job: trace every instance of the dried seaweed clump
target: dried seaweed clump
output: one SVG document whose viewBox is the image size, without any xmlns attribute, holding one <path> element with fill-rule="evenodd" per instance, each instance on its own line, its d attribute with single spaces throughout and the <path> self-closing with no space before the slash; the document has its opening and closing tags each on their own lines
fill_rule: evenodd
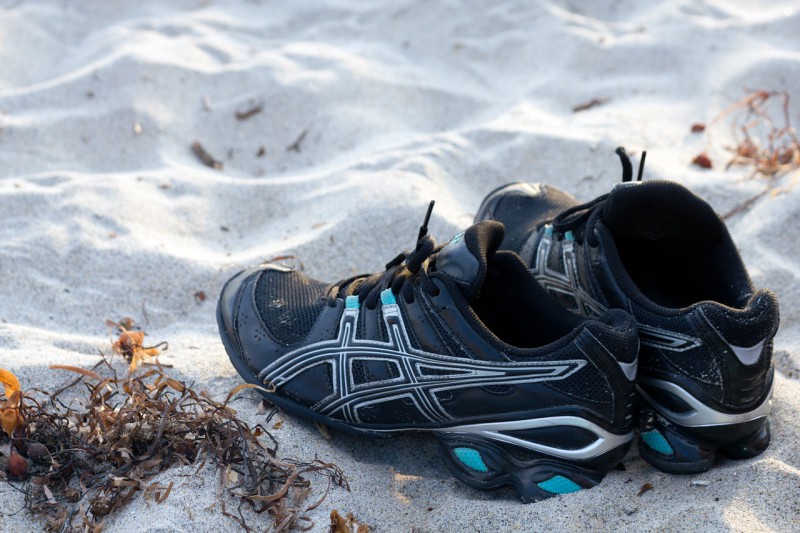
<svg viewBox="0 0 800 533">
<path fill-rule="evenodd" d="M 800 169 L 800 140 L 791 124 L 789 103 L 791 98 L 787 92 L 759 90 L 752 93 L 730 106 L 717 116 L 711 123 L 715 123 L 729 117 L 736 146 L 725 147 L 735 155 L 727 162 L 726 169 L 734 165 L 750 167 L 754 175 L 760 175 L 770 178 L 777 177 L 791 171 Z M 694 163 L 705 168 L 711 168 L 712 162 L 705 152 L 693 159 Z M 696 123 L 691 131 L 706 131 L 709 147 L 712 142 L 709 129 Z"/>
<path fill-rule="evenodd" d="M 324 501 L 327 488 L 319 501 L 308 505 L 303 504 L 311 492 L 310 476 L 322 476 L 332 483 L 349 489 L 343 473 L 337 466 L 316 459 L 308 463 L 292 460 L 277 460 L 277 442 L 263 426 L 248 427 L 227 404 L 234 395 L 253 385 L 241 385 L 233 389 L 224 402 L 216 402 L 204 391 L 199 393 L 155 367 L 139 375 L 117 378 L 112 366 L 104 359 L 92 370 L 58 367 L 80 373 L 84 388 L 82 396 L 66 405 L 57 397 L 64 389 L 54 392 L 19 393 L 18 413 L 21 421 L 10 435 L 12 454 L 30 465 L 20 489 L 25 493 L 26 507 L 36 515 L 45 517 L 48 531 L 67 531 L 76 528 L 95 531 L 102 528 L 104 519 L 142 492 L 146 499 L 160 503 L 168 497 L 174 485 L 162 486 L 151 479 L 172 466 L 196 464 L 198 473 L 209 461 L 220 469 L 220 485 L 228 494 L 258 513 L 269 512 L 275 531 L 293 528 L 308 529 L 313 525 L 306 513 Z M 221 511 L 246 530 L 251 531 L 240 511 L 237 516 L 227 511 L 219 490 Z M 102 364 L 107 377 L 94 372 Z M 11 407 L 4 402 L 4 414 Z"/>
</svg>

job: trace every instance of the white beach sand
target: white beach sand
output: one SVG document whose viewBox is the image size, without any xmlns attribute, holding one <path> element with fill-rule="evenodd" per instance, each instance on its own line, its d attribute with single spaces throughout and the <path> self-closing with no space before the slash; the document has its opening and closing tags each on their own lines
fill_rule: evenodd
<svg viewBox="0 0 800 533">
<path fill-rule="evenodd" d="M 105 320 L 133 316 L 144 325 L 150 342 L 170 341 L 161 361 L 175 366 L 171 374 L 221 398 L 240 381 L 219 341 L 214 312 L 216 296 L 227 278 L 245 266 L 288 253 L 298 257 L 308 274 L 328 281 L 379 269 L 400 251 L 412 247 L 428 200 L 437 200 L 430 229 L 440 242 L 469 224 L 484 194 L 511 180 L 546 181 L 588 200 L 609 190 L 621 175 L 613 149 L 622 144 L 635 154 L 648 149 L 645 179 L 670 178 L 691 187 L 723 214 L 764 189 L 766 183 L 743 168 L 724 170 L 731 130 L 721 121 L 713 131 L 713 171 L 689 164 L 705 148 L 706 138 L 688 131 L 694 122 L 707 122 L 752 89 L 792 91 L 791 120 L 800 123 L 800 3 L 713 0 L 564 2 L 396 1 L 389 2 L 137 1 L 0 0 L 0 366 L 16 372 L 25 388 L 55 388 L 72 377 L 46 368 L 53 363 L 91 367 L 111 347 Z M 379 531 L 595 531 L 599 530 L 800 531 L 800 185 L 781 194 L 764 196 L 728 222 L 756 284 L 774 289 L 781 300 L 782 325 L 776 341 L 773 440 L 766 454 L 745 462 L 724 461 L 700 476 L 670 476 L 653 469 L 632 450 L 622 471 L 611 472 L 599 487 L 529 505 L 518 504 L 512 492 L 480 493 L 454 480 L 440 460 L 434 440 L 419 435 L 372 442 L 335 432 L 329 442 L 308 422 L 287 416 L 275 432 L 283 457 L 332 460 L 344 469 L 352 490 L 335 489 L 311 516 L 320 532 L 327 527 L 329 511 L 350 512 Z M 233 531 L 237 524 L 217 511 L 204 510 L 216 500 L 216 477 L 187 478 L 188 468 L 163 475 L 177 484 L 167 501 L 157 505 L 137 498 L 106 524 L 106 531 Z M 24 512 L 22 496 L 0 482 L 0 531 L 36 531 L 43 527 Z M 246 392 L 234 405 L 249 424 L 259 423 L 257 395 Z M 196 139 L 225 164 L 221 172 L 202 165 L 189 148 Z M 572 107 L 595 98 L 611 98 L 603 105 L 575 114 Z M 247 515 L 251 525 L 267 530 L 268 517 Z M 243 121 L 234 117 L 257 104 L 264 110 Z M 197 290 L 209 295 L 205 303 L 194 300 Z M 654 490 L 636 496 L 648 481 Z"/>
</svg>

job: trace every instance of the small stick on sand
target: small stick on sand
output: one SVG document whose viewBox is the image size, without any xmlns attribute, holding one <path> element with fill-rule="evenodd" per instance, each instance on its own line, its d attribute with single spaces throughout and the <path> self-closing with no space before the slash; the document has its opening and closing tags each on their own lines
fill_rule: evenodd
<svg viewBox="0 0 800 533">
<path fill-rule="evenodd" d="M 581 104 L 575 105 L 572 109 L 573 113 L 579 112 L 591 109 L 591 108 L 602 105 L 610 101 L 610 97 L 605 97 L 603 98 L 594 98 L 587 102 Z"/>
<path fill-rule="evenodd" d="M 236 111 L 235 116 L 237 120 L 242 121 L 246 120 L 259 113 L 263 110 L 263 106 L 260 104 L 256 104 L 243 111 Z"/>
<path fill-rule="evenodd" d="M 287 151 L 293 151 L 298 153 L 301 151 L 300 146 L 302 142 L 306 136 L 308 132 L 306 128 L 291 145 L 287 146 Z"/>
<path fill-rule="evenodd" d="M 199 141 L 195 141 L 191 147 L 193 152 L 200 161 L 207 166 L 216 170 L 223 170 L 223 163 L 212 156 L 210 154 L 203 146 Z"/>
</svg>

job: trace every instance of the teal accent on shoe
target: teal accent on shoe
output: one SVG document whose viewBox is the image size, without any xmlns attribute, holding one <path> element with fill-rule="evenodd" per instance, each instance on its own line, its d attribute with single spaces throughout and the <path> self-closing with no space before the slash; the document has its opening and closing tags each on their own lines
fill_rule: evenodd
<svg viewBox="0 0 800 533">
<path fill-rule="evenodd" d="M 553 236 L 553 227 L 549 224 L 545 226 L 545 236 L 549 238 Z"/>
<path fill-rule="evenodd" d="M 358 296 L 352 295 L 346 297 L 346 302 L 345 300 L 346 305 L 345 307 L 349 309 L 358 309 L 359 307 L 359 300 Z"/>
<path fill-rule="evenodd" d="M 572 231 L 570 230 L 571 231 L 567 231 L 564 236 L 566 241 L 574 241 L 574 235 Z"/>
<path fill-rule="evenodd" d="M 647 446 L 656 451 L 665 455 L 674 455 L 674 450 L 658 429 L 652 429 L 641 434 L 641 438 Z"/>
<path fill-rule="evenodd" d="M 454 449 L 453 452 L 460 461 L 470 469 L 480 472 L 488 472 L 489 469 L 483 460 L 480 454 L 477 450 L 470 448 L 460 447 Z"/>
<path fill-rule="evenodd" d="M 382 304 L 385 305 L 396 304 L 395 296 L 393 294 L 390 289 L 386 289 L 381 291 L 380 295 Z"/>
<path fill-rule="evenodd" d="M 464 232 L 460 232 L 460 233 L 455 234 L 447 244 L 451 244 L 455 245 L 456 244 L 463 238 L 464 234 Z"/>
<path fill-rule="evenodd" d="M 573 481 L 565 477 L 558 475 L 556 475 L 545 481 L 537 483 L 539 487 L 548 492 L 555 494 L 563 494 L 575 492 L 583 488 Z"/>
</svg>

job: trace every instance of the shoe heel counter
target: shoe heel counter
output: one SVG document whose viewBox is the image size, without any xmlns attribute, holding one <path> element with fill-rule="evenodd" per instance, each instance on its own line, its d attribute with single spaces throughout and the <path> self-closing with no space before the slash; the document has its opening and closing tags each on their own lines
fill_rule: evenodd
<svg viewBox="0 0 800 533">
<path fill-rule="evenodd" d="M 772 361 L 774 337 L 777 332 L 779 323 L 779 309 L 777 299 L 770 290 L 762 290 L 755 294 L 743 309 L 732 309 L 716 303 L 699 308 L 705 322 L 705 342 L 716 351 L 720 361 L 723 379 L 723 404 L 738 409 L 746 409 L 762 403 L 770 393 L 772 387 L 773 373 Z"/>
<path fill-rule="evenodd" d="M 639 339 L 635 322 L 631 316 L 621 311 L 611 311 L 598 320 L 587 323 L 581 348 L 605 374 L 614 399 L 613 412 L 613 423 L 620 428 L 627 428 L 633 425 L 633 418 L 635 391 L 635 382 L 638 370 Z M 607 316 L 612 314 L 617 316 Z"/>
</svg>

